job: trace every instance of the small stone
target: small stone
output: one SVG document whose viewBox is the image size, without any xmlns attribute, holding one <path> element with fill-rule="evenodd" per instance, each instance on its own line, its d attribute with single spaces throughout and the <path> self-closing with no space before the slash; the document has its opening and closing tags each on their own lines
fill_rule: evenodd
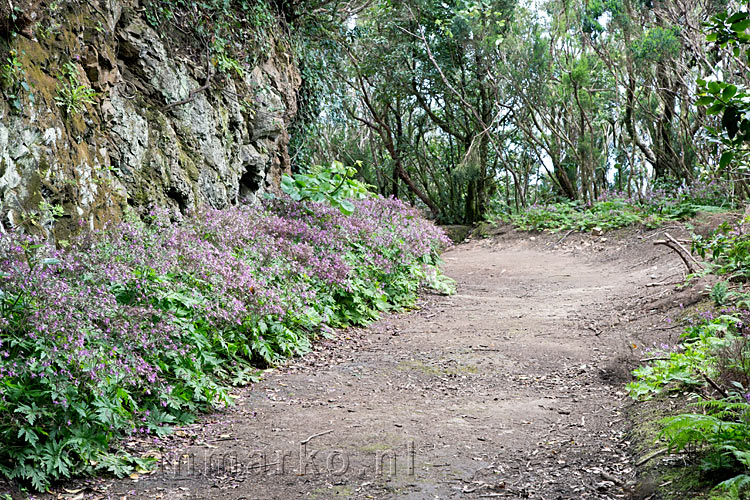
<svg viewBox="0 0 750 500">
<path fill-rule="evenodd" d="M 615 484 L 609 481 L 604 481 L 596 484 L 597 490 L 602 492 L 608 490 Z"/>
</svg>

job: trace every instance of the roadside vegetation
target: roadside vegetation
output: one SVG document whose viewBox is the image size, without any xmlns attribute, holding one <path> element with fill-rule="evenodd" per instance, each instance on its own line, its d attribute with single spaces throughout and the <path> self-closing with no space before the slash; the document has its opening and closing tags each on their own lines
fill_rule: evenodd
<svg viewBox="0 0 750 500">
<path fill-rule="evenodd" d="M 604 231 L 620 228 L 635 224 L 641 224 L 648 228 L 655 228 L 667 221 L 684 220 L 694 216 L 699 212 L 712 212 L 725 211 L 735 208 L 727 184 L 713 181 L 708 183 L 696 183 L 685 189 L 676 188 L 651 190 L 644 194 L 628 196 L 624 193 L 605 193 L 591 204 L 583 204 L 577 201 L 570 201 L 533 205 L 522 211 L 508 215 L 499 215 L 496 220 L 511 223 L 520 230 L 543 230 L 556 231 L 565 230 L 588 231 L 596 229 Z"/>
<path fill-rule="evenodd" d="M 645 364 L 634 371 L 635 380 L 628 385 L 629 395 L 638 400 L 650 399 L 667 393 L 684 401 L 684 409 L 680 414 L 668 416 L 659 422 L 660 429 L 659 440 L 665 447 L 660 451 L 684 454 L 689 473 L 682 477 L 692 479 L 697 487 L 711 490 L 710 498 L 745 499 L 750 491 L 750 341 L 750 293 L 746 286 L 750 273 L 750 218 L 735 224 L 724 223 L 710 237 L 693 236 L 692 252 L 706 259 L 702 264 L 705 269 L 697 274 L 713 274 L 719 278 L 710 293 L 712 303 L 697 315 L 687 317 L 678 343 L 655 345 L 646 353 Z"/>
<path fill-rule="evenodd" d="M 133 435 L 159 437 L 214 407 L 232 404 L 231 387 L 256 381 L 259 369 L 307 352 L 317 336 L 334 334 L 332 329 L 367 324 L 384 312 L 414 307 L 421 284 L 450 294 L 452 284 L 438 271 L 439 252 L 448 242 L 443 232 L 402 201 L 369 195 L 364 186 L 343 174 L 320 169 L 319 175 L 285 179 L 291 197 L 268 199 L 256 206 L 239 206 L 221 211 L 207 209 L 185 216 L 158 210 L 81 235 L 59 248 L 22 233 L 0 234 L 0 476 L 42 492 L 54 480 L 105 471 L 121 476 L 151 465 L 153 458 L 132 456 L 118 446 L 119 439 Z M 325 186 L 335 181 L 335 193 Z"/>
</svg>

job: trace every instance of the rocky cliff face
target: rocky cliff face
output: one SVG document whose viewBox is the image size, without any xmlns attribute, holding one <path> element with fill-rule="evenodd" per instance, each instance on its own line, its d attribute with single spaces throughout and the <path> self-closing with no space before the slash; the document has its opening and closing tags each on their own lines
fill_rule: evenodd
<svg viewBox="0 0 750 500">
<path fill-rule="evenodd" d="M 59 240 L 80 226 L 99 227 L 104 221 L 120 217 L 127 206 L 144 207 L 154 204 L 184 210 L 207 204 L 218 209 L 278 187 L 281 174 L 289 168 L 287 126 L 295 115 L 300 78 L 289 49 L 280 38 L 269 44 L 269 53 L 258 56 L 259 64 L 244 71 L 221 72 L 207 55 L 181 56 L 178 50 L 149 26 L 136 0 L 95 0 L 46 5 L 34 0 L 25 0 L 28 5 L 17 10 L 15 29 L 2 69 L 3 98 L 0 102 L 0 214 L 3 224 L 53 232 Z M 54 226 L 49 212 L 56 213 L 58 221 Z"/>
</svg>

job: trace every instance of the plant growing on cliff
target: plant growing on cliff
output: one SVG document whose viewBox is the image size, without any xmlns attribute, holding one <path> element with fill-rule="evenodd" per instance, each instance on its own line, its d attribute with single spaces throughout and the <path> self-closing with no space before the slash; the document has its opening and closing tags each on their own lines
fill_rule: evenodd
<svg viewBox="0 0 750 500">
<path fill-rule="evenodd" d="M 230 54 L 227 48 L 227 41 L 219 39 L 214 42 L 211 51 L 213 55 L 214 63 L 219 73 L 230 75 L 233 73 L 239 78 L 243 78 L 245 73 L 242 64 Z"/>
<path fill-rule="evenodd" d="M 72 63 L 68 62 L 63 67 L 61 72 L 58 76 L 58 82 L 57 95 L 55 98 L 56 105 L 64 110 L 67 116 L 72 116 L 78 114 L 84 109 L 86 105 L 94 104 L 97 93 L 90 87 L 80 82 L 77 69 Z"/>
<path fill-rule="evenodd" d="M 33 97 L 30 91 L 30 87 L 25 78 L 25 74 L 21 63 L 15 50 L 11 50 L 5 62 L 0 67 L 0 84 L 2 87 L 4 95 L 10 104 L 13 111 L 17 113 L 21 112 L 23 108 L 22 96 L 24 92 Z"/>
<path fill-rule="evenodd" d="M 215 59 L 220 71 L 224 71 L 221 66 L 228 71 L 242 70 L 242 64 L 253 65 L 270 52 L 275 30 L 278 26 L 278 20 L 271 4 L 265 0 L 257 1 L 205 0 L 201 2 L 186 2 L 182 0 L 146 0 L 144 4 L 146 21 L 166 36 L 174 29 L 174 33 L 181 34 L 189 33 L 191 42 L 198 42 L 194 50 L 203 51 L 204 47 L 211 47 L 211 56 Z"/>
</svg>

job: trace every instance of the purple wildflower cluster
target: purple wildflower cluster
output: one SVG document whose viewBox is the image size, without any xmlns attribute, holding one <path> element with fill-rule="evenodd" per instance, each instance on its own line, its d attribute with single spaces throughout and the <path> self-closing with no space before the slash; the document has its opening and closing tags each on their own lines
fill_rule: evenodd
<svg viewBox="0 0 750 500">
<path fill-rule="evenodd" d="M 688 318 L 687 323 L 690 327 L 696 327 L 700 328 L 710 324 L 726 325 L 727 330 L 736 335 L 747 335 L 750 331 L 750 310 L 739 308 L 735 306 L 722 307 L 719 311 L 706 310 L 699 313 L 694 317 Z"/>
<path fill-rule="evenodd" d="M 343 215 L 338 209 L 322 204 L 276 199 L 254 206 L 240 206 L 221 211 L 205 209 L 186 217 L 155 209 L 143 221 L 133 218 L 81 236 L 63 251 L 19 233 L 0 236 L 0 474 L 44 488 L 49 480 L 92 471 L 110 449 L 112 439 L 129 433 L 162 434 L 169 425 L 212 405 L 229 402 L 223 386 L 236 372 L 304 352 L 311 337 L 324 328 L 369 321 L 386 307 L 402 306 L 414 300 L 414 290 L 428 267 L 437 263 L 438 251 L 449 243 L 443 232 L 409 206 L 395 199 L 373 198 L 355 201 L 354 215 Z M 46 452 L 58 456 L 61 467 L 45 468 Z M 75 446 L 64 446 L 71 439 L 78 439 Z"/>
<path fill-rule="evenodd" d="M 666 357 L 668 358 L 671 353 L 678 352 L 682 352 L 682 346 L 678 344 L 679 345 L 671 345 L 663 342 L 659 343 L 654 342 L 651 346 L 645 348 L 644 353 L 646 355 L 649 357 Z"/>
</svg>

